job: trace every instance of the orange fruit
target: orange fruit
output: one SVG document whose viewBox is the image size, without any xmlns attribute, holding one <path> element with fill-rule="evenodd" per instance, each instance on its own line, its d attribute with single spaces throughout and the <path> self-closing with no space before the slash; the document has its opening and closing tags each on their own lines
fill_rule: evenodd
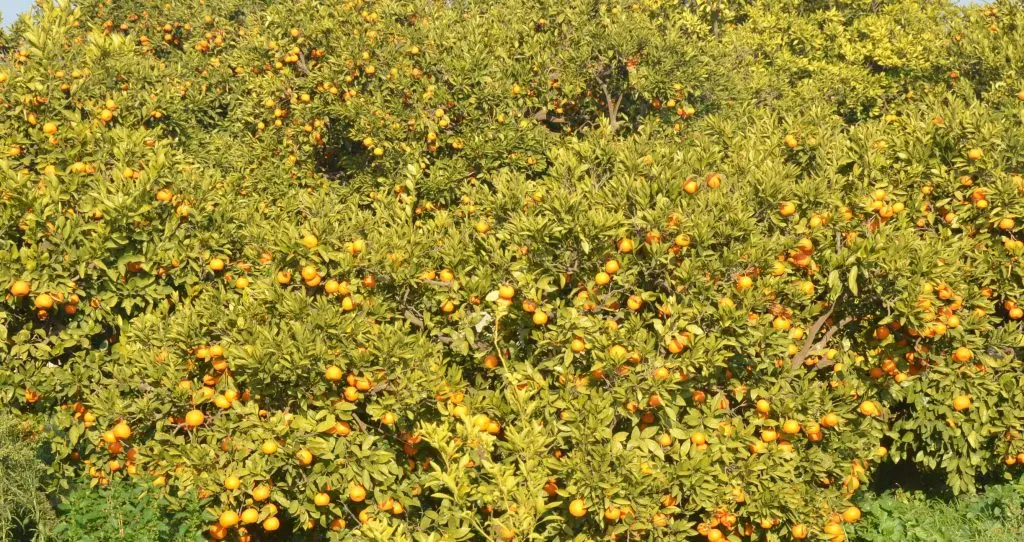
<svg viewBox="0 0 1024 542">
<path fill-rule="evenodd" d="M 796 524 L 792 526 L 791 531 L 792 537 L 795 539 L 806 539 L 809 533 L 808 529 L 805 525 L 801 524 Z"/>
<path fill-rule="evenodd" d="M 622 238 L 618 243 L 617 247 L 620 253 L 630 253 L 634 250 L 634 245 L 632 240 L 628 238 Z"/>
<path fill-rule="evenodd" d="M 204 415 L 201 411 L 197 410 L 191 410 L 186 414 L 185 418 L 185 422 L 188 427 L 193 428 L 197 427 L 203 423 L 205 419 Z"/>
<path fill-rule="evenodd" d="M 844 522 L 851 523 L 855 522 L 861 518 L 861 513 L 860 509 L 855 506 L 851 506 L 842 512 L 842 518 Z"/>
<path fill-rule="evenodd" d="M 511 286 L 505 285 L 499 286 L 499 298 L 506 300 L 511 300 L 515 295 L 515 289 Z"/>
<path fill-rule="evenodd" d="M 296 453 L 296 457 L 299 464 L 303 466 L 306 466 L 312 463 L 314 457 L 312 453 L 305 449 L 301 449 Z"/>
<path fill-rule="evenodd" d="M 261 446 L 261 450 L 264 454 L 269 455 L 275 454 L 278 449 L 278 445 L 276 441 L 272 440 L 266 440 Z"/>
<path fill-rule="evenodd" d="M 350 487 L 349 492 L 349 499 L 354 502 L 361 502 L 365 500 L 367 493 L 363 485 L 355 484 Z"/>
<path fill-rule="evenodd" d="M 267 517 L 262 524 L 263 529 L 266 531 L 276 531 L 280 526 L 280 520 L 275 517 Z"/>
<path fill-rule="evenodd" d="M 320 493 L 316 494 L 313 499 L 315 506 L 325 506 L 330 504 L 330 496 L 326 493 Z"/>
<path fill-rule="evenodd" d="M 210 260 L 208 265 L 209 269 L 215 272 L 218 272 L 224 269 L 225 263 L 222 259 L 218 258 L 214 258 Z"/>
<path fill-rule="evenodd" d="M 791 202 L 784 202 L 780 204 L 779 213 L 784 217 L 788 217 L 796 213 L 796 205 Z"/>
<path fill-rule="evenodd" d="M 953 359 L 958 362 L 964 363 L 970 361 L 973 357 L 973 352 L 969 349 L 965 347 L 958 347 L 953 354 Z"/>
<path fill-rule="evenodd" d="M 872 401 L 865 401 L 860 404 L 859 409 L 860 413 L 866 416 L 879 416 L 881 413 L 879 408 L 877 404 Z"/>
<path fill-rule="evenodd" d="M 795 420 L 789 419 L 784 422 L 782 428 L 782 432 L 786 434 L 796 434 L 800 432 L 801 428 L 800 423 Z"/>
<path fill-rule="evenodd" d="M 46 310 L 51 309 L 54 305 L 54 301 L 53 297 L 48 294 L 43 293 L 36 296 L 34 300 L 34 305 L 37 309 L 42 310 Z"/>
<path fill-rule="evenodd" d="M 326 380 L 333 382 L 340 381 L 343 375 L 342 370 L 336 366 L 332 365 L 328 366 L 325 372 L 325 376 Z"/>
<path fill-rule="evenodd" d="M 967 151 L 967 156 L 970 160 L 975 161 L 980 160 L 984 154 L 982 149 L 978 148 L 972 148 Z"/>
<path fill-rule="evenodd" d="M 258 519 L 259 515 L 258 511 L 252 508 L 247 508 L 241 513 L 240 518 L 242 523 L 255 523 Z"/>
<path fill-rule="evenodd" d="M 618 521 L 621 516 L 621 511 L 618 507 L 609 506 L 604 512 L 604 519 L 609 523 Z"/>
<path fill-rule="evenodd" d="M 971 407 L 972 401 L 969 395 L 959 395 L 953 398 L 952 405 L 955 411 L 962 411 L 967 409 Z"/>
<path fill-rule="evenodd" d="M 132 432 L 128 424 L 122 421 L 115 425 L 112 430 L 114 437 L 119 440 L 125 440 L 131 436 Z"/>
<path fill-rule="evenodd" d="M 12 284 L 10 288 L 10 292 L 13 296 L 18 297 L 24 297 L 28 295 L 31 291 L 31 287 L 29 282 L 21 280 L 17 280 Z"/>
<path fill-rule="evenodd" d="M 547 313 L 543 311 L 535 311 L 532 317 L 532 321 L 535 325 L 539 326 L 543 326 L 547 324 L 549 319 Z"/>
<path fill-rule="evenodd" d="M 235 511 L 231 510 L 226 511 L 222 512 L 218 520 L 219 525 L 225 528 L 230 528 L 237 524 L 239 520 L 239 516 Z"/>
<path fill-rule="evenodd" d="M 233 491 L 237 489 L 240 485 L 240 479 L 235 476 L 229 476 L 224 480 L 224 484 L 225 489 Z"/>
<path fill-rule="evenodd" d="M 271 490 L 270 490 L 269 486 L 264 485 L 260 485 L 255 487 L 252 491 L 251 495 L 253 500 L 257 502 L 261 502 L 269 498 Z"/>
<path fill-rule="evenodd" d="M 568 508 L 570 514 L 575 517 L 581 517 L 587 514 L 587 507 L 585 502 L 582 498 L 578 498 L 571 501 Z"/>
</svg>

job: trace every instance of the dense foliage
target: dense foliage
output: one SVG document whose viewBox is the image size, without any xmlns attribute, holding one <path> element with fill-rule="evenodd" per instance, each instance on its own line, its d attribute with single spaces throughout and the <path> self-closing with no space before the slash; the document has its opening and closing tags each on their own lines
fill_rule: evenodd
<svg viewBox="0 0 1024 542">
<path fill-rule="evenodd" d="M 36 455 L 37 447 L 35 443 L 26 441 L 23 429 L 17 421 L 8 416 L 0 415 L 0 540 L 5 542 L 18 538 L 34 537 L 52 527 L 55 517 L 44 489 L 45 466 Z"/>
<path fill-rule="evenodd" d="M 148 487 L 144 480 L 115 479 L 102 487 L 75 487 L 65 496 L 59 509 L 60 518 L 50 534 L 52 539 L 61 542 L 116 542 L 128 540 L 135 542 L 193 542 L 202 541 L 203 521 L 200 504 L 195 498 L 187 498 L 176 508 L 172 508 L 169 502 L 156 494 L 157 489 Z"/>
<path fill-rule="evenodd" d="M 435 1 L 61 0 L 41 4 L 0 39 L 0 201 L 0 401 L 28 423 L 53 457 L 49 486 L 65 487 L 83 472 L 99 485 L 146 473 L 173 506 L 198 490 L 209 537 L 250 541 L 271 532 L 314 531 L 330 540 L 725 539 L 843 538 L 860 513 L 849 500 L 882 461 L 906 462 L 940 474 L 957 494 L 1022 468 L 1024 410 L 1024 300 L 1024 9 L 1013 0 L 965 9 L 940 0 Z"/>
</svg>

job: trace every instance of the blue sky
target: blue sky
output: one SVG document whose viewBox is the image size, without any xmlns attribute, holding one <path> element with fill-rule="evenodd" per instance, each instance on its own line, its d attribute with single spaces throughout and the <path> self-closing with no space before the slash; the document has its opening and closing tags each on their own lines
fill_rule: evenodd
<svg viewBox="0 0 1024 542">
<path fill-rule="evenodd" d="M 8 26 L 21 13 L 29 8 L 33 4 L 33 0 L 0 0 L 0 12 L 3 16 L 2 26 Z"/>
</svg>

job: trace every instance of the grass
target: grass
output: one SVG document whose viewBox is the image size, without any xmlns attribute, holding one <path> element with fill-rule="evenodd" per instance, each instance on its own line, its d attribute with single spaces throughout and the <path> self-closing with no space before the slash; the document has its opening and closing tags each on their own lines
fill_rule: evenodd
<svg viewBox="0 0 1024 542">
<path fill-rule="evenodd" d="M 867 494 L 860 504 L 864 514 L 852 539 L 864 542 L 912 541 L 931 542 L 967 542 L 971 541 L 1004 542 L 1024 541 L 1024 479 L 1009 483 L 989 486 L 984 493 L 951 498 L 937 497 L 922 491 L 891 490 L 881 494 Z"/>
</svg>

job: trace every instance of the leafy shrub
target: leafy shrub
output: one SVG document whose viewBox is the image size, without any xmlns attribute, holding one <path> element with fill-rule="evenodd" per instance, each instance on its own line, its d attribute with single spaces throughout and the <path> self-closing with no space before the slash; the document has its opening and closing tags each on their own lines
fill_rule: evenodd
<svg viewBox="0 0 1024 542">
<path fill-rule="evenodd" d="M 115 481 L 105 487 L 86 485 L 74 488 L 64 499 L 59 509 L 60 517 L 53 533 L 56 539 L 71 542 L 96 542 L 129 540 L 141 542 L 181 542 L 202 540 L 202 506 L 197 499 L 187 497 L 178 501 L 177 508 L 173 508 L 168 500 L 155 493 L 153 489 L 133 480 Z"/>
<path fill-rule="evenodd" d="M 13 30 L 1 69 L 0 282 L 8 286 L 0 317 L 0 399 L 45 424 L 54 487 L 85 473 L 100 486 L 147 473 L 168 499 L 195 490 L 207 503 L 208 535 L 215 539 L 294 530 L 332 539 L 519 539 L 844 538 L 842 523 L 857 520 L 849 500 L 880 463 L 904 461 L 942 474 L 952 492 L 974 492 L 979 480 L 1012 475 L 1024 461 L 1023 348 L 1024 128 L 1021 123 L 1024 10 L 1016 1 L 963 10 L 940 0 L 719 2 L 418 0 L 253 2 L 63 0 L 41 5 Z"/>
<path fill-rule="evenodd" d="M 50 504 L 43 489 L 44 466 L 37 457 L 37 445 L 26 441 L 26 433 L 18 420 L 5 411 L 0 410 L 0 540 L 4 541 L 18 539 L 47 540 L 46 534 L 52 525 L 54 517 Z"/>
</svg>

